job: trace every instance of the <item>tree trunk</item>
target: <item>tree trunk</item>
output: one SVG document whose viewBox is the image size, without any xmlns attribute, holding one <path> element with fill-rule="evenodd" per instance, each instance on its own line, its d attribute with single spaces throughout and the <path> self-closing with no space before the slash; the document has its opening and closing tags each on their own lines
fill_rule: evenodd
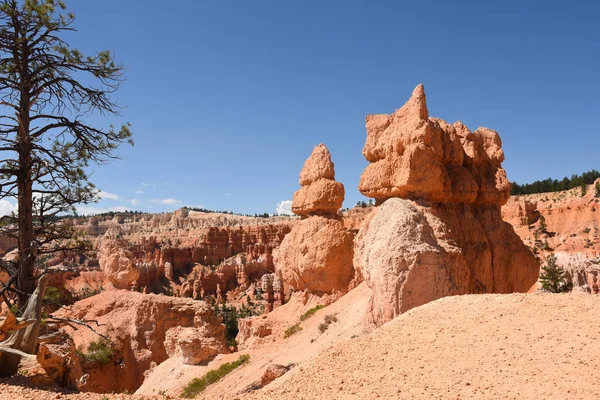
<svg viewBox="0 0 600 400">
<path fill-rule="evenodd" d="M 29 51 L 26 41 L 26 32 L 24 32 L 21 53 L 20 67 L 21 85 L 18 118 L 18 146 L 19 161 L 18 192 L 18 245 L 19 255 L 18 288 L 24 293 L 19 293 L 19 302 L 22 307 L 27 301 L 34 289 L 34 272 L 35 256 L 33 246 L 33 214 L 32 175 L 32 146 L 30 134 L 30 89 L 31 83 L 28 75 L 29 61 Z"/>
<path fill-rule="evenodd" d="M 19 256 L 18 285 L 19 290 L 23 292 L 19 294 L 19 303 L 22 307 L 27 301 L 34 288 L 34 256 L 32 246 L 33 240 L 32 205 L 32 183 L 30 179 L 24 179 L 24 182 L 19 182 L 18 187 L 19 192 L 18 199 L 19 236 L 18 241 Z"/>
<path fill-rule="evenodd" d="M 19 352 L 30 354 L 35 354 L 38 343 L 38 339 L 41 322 L 42 303 L 48 281 L 48 277 L 44 274 L 39 280 L 35 291 L 28 301 L 27 306 L 23 314 L 23 318 L 27 320 L 36 320 L 36 322 L 23 329 L 16 332 L 8 339 L 0 343 L 0 377 L 8 377 L 17 373 L 22 356 Z M 18 350 L 18 352 L 2 351 L 3 347 L 15 350 Z"/>
</svg>

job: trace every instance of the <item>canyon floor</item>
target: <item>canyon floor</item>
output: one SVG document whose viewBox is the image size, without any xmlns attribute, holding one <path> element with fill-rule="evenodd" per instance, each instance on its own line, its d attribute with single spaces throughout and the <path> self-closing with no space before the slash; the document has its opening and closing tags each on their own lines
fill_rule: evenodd
<svg viewBox="0 0 600 400">
<path fill-rule="evenodd" d="M 356 336 L 340 338 L 335 345 L 322 351 L 324 344 L 316 343 L 311 351 L 311 340 L 318 336 L 316 326 L 326 314 L 336 310 L 340 318 L 320 341 L 330 343 L 347 327 L 343 320 L 351 320 L 352 309 L 341 315 L 342 301 L 320 310 L 298 334 L 271 344 L 272 352 L 250 353 L 253 358 L 249 364 L 240 368 L 209 389 L 202 398 L 257 399 L 311 399 L 318 398 L 341 399 L 390 398 L 421 399 L 536 399 L 549 398 L 600 399 L 600 389 L 592 378 L 600 368 L 600 360 L 597 356 L 596 342 L 600 334 L 600 310 L 598 297 L 581 294 L 534 294 L 470 295 L 444 298 L 411 310 L 369 334 L 359 336 L 358 321 L 351 321 L 350 325 L 355 327 Z M 139 399 L 176 397 L 176 387 L 181 388 L 190 375 L 200 376 L 202 367 L 193 367 L 195 373 L 163 376 L 163 389 L 155 396 L 84 394 L 63 394 L 0 383 L 1 398 L 20 399 Z M 261 390 L 245 393 L 238 392 L 256 380 L 269 362 L 286 362 L 295 360 L 301 362 L 286 374 Z"/>
</svg>

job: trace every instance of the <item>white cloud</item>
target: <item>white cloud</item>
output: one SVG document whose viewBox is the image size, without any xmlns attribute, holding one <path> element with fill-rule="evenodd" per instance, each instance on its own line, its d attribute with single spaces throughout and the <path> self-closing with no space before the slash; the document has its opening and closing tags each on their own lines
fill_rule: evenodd
<svg viewBox="0 0 600 400">
<path fill-rule="evenodd" d="M 182 205 L 183 203 L 182 201 L 172 198 L 168 198 L 164 199 L 152 199 L 151 202 L 155 204 L 171 205 L 172 206 Z"/>
<path fill-rule="evenodd" d="M 101 199 L 119 200 L 120 198 L 120 196 L 116 194 L 111 193 L 101 190 L 98 194 Z"/>
<path fill-rule="evenodd" d="M 199 204 L 194 205 L 186 204 L 183 206 L 190 208 L 194 208 L 203 209 L 207 208 L 203 205 Z"/>
<path fill-rule="evenodd" d="M 137 206 L 141 204 L 141 202 L 135 199 L 132 199 L 130 202 L 132 205 Z"/>
<path fill-rule="evenodd" d="M 293 215 L 291 208 L 292 204 L 292 200 L 284 200 L 278 203 L 277 202 L 276 212 L 277 214 L 282 215 Z"/>
<path fill-rule="evenodd" d="M 80 215 L 86 215 L 99 214 L 112 211 L 115 212 L 123 212 L 128 210 L 128 208 L 123 206 L 109 207 L 84 206 L 76 206 L 77 213 Z"/>
<path fill-rule="evenodd" d="M 150 184 L 143 182 L 140 184 L 145 187 L 149 187 L 150 185 Z"/>
<path fill-rule="evenodd" d="M 138 194 L 142 194 L 145 192 L 142 190 L 136 190 L 135 193 Z"/>
<path fill-rule="evenodd" d="M 17 212 L 17 206 L 4 199 L 0 199 L 0 216 L 8 215 L 12 213 L 13 212 Z"/>
</svg>

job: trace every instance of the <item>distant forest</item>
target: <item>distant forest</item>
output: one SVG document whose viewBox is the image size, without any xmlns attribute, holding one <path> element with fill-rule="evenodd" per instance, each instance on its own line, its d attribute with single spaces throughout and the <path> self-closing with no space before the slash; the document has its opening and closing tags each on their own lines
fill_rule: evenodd
<svg viewBox="0 0 600 400">
<path fill-rule="evenodd" d="M 595 169 L 580 175 L 574 174 L 569 178 L 565 176 L 562 180 L 558 180 L 550 178 L 540 181 L 536 181 L 532 183 L 521 185 L 513 181 L 512 183 L 511 195 L 520 195 L 541 193 L 562 191 L 593 184 L 596 179 L 600 177 L 600 172 Z"/>
</svg>

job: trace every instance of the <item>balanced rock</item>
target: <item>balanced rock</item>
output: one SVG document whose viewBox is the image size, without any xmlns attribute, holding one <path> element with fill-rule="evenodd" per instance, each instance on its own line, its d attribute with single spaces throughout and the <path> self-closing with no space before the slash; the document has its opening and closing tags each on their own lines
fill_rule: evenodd
<svg viewBox="0 0 600 400">
<path fill-rule="evenodd" d="M 460 122 L 451 125 L 442 120 L 429 117 L 423 84 L 415 88 L 409 101 L 393 114 L 370 115 L 366 117 L 367 139 L 362 153 L 370 163 L 362 174 L 358 188 L 364 195 L 377 199 L 379 204 L 386 199 L 396 197 L 426 200 L 436 202 L 492 204 L 503 205 L 509 199 L 510 185 L 505 172 L 499 165 L 505 159 L 498 133 L 486 128 L 480 128 L 472 132 Z"/>
<path fill-rule="evenodd" d="M 331 156 L 329 151 L 325 145 L 321 144 L 315 147 L 311 155 L 306 161 L 300 175 L 300 182 L 301 188 L 293 195 L 292 210 L 294 213 L 302 216 L 315 215 L 335 215 L 341 207 L 344 199 L 344 189 L 343 185 L 335 180 L 334 165 L 331 160 Z"/>
<path fill-rule="evenodd" d="M 365 195 L 375 198 L 380 205 L 367 226 L 360 231 L 355 241 L 354 264 L 373 291 L 371 302 L 373 322 L 381 324 L 412 308 L 444 296 L 475 293 L 496 293 L 527 292 L 536 281 L 539 273 L 539 262 L 516 234 L 511 225 L 503 221 L 500 208 L 508 200 L 510 185 L 501 164 L 504 156 L 498 134 L 484 127 L 472 132 L 460 122 L 450 125 L 441 120 L 429 117 L 423 86 L 419 85 L 408 102 L 394 114 L 367 116 L 367 140 L 363 152 L 370 163 L 362 175 L 359 188 Z"/>
<path fill-rule="evenodd" d="M 274 252 L 274 262 L 282 282 L 297 290 L 308 290 L 315 293 L 345 292 L 354 275 L 354 269 L 352 264 L 353 252 L 353 234 L 346 229 L 342 220 L 338 215 L 344 199 L 344 188 L 342 184 L 334 180 L 334 167 L 329 150 L 321 144 L 315 147 L 311 155 L 305 163 L 300 175 L 301 189 L 294 194 L 292 210 L 304 218 L 296 223 Z"/>
</svg>

